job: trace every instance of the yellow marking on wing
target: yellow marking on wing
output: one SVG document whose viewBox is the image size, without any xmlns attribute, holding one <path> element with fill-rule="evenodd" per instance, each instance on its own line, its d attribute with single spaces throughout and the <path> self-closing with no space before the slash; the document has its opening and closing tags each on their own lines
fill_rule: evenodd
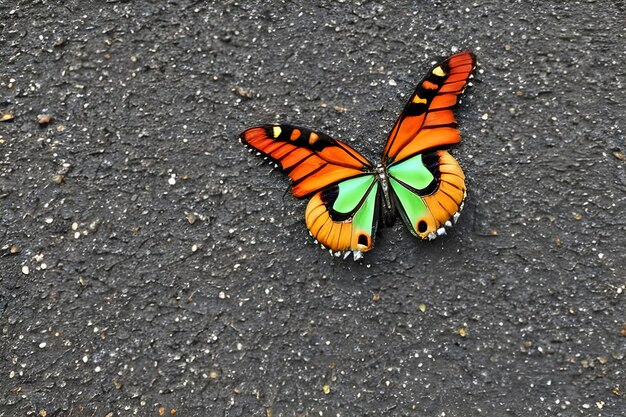
<svg viewBox="0 0 626 417">
<path fill-rule="evenodd" d="M 319 140 L 319 135 L 314 132 L 311 132 L 309 136 L 309 144 L 312 145 Z"/>
<path fill-rule="evenodd" d="M 282 131 L 283 130 L 279 127 L 281 126 L 274 126 L 273 129 L 273 134 L 274 138 L 278 138 L 280 135 Z"/>
<path fill-rule="evenodd" d="M 426 104 L 427 102 L 427 100 L 423 98 L 422 99 L 419 95 L 415 95 L 413 99 L 412 98 L 412 103 L 419 104 L 421 103 Z"/>
<path fill-rule="evenodd" d="M 442 66 L 437 66 L 439 67 L 434 68 L 432 72 L 435 75 L 440 77 L 444 77 L 446 74 L 441 67 Z"/>
</svg>

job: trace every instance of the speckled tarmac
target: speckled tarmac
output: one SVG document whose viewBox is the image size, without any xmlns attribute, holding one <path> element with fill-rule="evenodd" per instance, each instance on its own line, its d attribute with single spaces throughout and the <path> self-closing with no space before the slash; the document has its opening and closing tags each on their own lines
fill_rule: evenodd
<svg viewBox="0 0 626 417">
<path fill-rule="evenodd" d="M 320 2 L 70 1 L 57 5 L 44 1 L 0 3 L 0 117 L 0 206 L 0 416 L 345 416 L 626 416 L 626 38 L 624 2 L 477 2 L 437 1 Z M 261 123 L 288 122 L 319 130 L 345 141 L 375 161 L 403 103 L 434 60 L 465 48 L 475 52 L 480 65 L 456 112 L 464 141 L 451 149 L 467 175 L 468 201 L 459 222 L 448 236 L 429 242 L 417 241 L 399 223 L 377 235 L 376 247 L 358 262 L 333 258 L 313 244 L 303 221 L 305 202 L 290 197 L 287 178 L 247 152 L 237 140 L 242 129 Z"/>
</svg>

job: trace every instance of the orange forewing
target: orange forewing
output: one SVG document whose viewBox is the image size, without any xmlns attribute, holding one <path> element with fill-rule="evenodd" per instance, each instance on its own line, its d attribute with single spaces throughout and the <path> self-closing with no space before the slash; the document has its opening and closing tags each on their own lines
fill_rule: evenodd
<svg viewBox="0 0 626 417">
<path fill-rule="evenodd" d="M 459 94 L 463 91 L 475 66 L 475 56 L 470 52 L 466 51 L 454 55 L 434 66 L 422 82 L 418 85 L 390 133 L 383 154 L 383 163 L 387 166 L 394 162 L 428 149 L 457 143 L 461 140 L 458 132 L 454 133 L 449 130 L 456 130 L 456 122 L 451 108 L 457 103 Z M 432 130 L 437 133 L 422 134 L 427 130 Z M 422 144 L 416 143 L 424 140 Z"/>
<path fill-rule="evenodd" d="M 372 168 L 371 163 L 351 147 L 326 135 L 306 129 L 287 125 L 265 125 L 248 129 L 240 135 L 242 142 L 270 158 L 284 170 L 292 180 L 292 194 L 299 198 L 310 195 L 340 181 L 359 175 Z"/>
<path fill-rule="evenodd" d="M 423 129 L 414 137 L 415 138 L 397 152 L 396 159 L 399 161 L 409 157 L 433 148 L 454 144 L 460 142 L 460 136 L 459 132 L 456 128 L 444 126 L 433 129 Z"/>
</svg>

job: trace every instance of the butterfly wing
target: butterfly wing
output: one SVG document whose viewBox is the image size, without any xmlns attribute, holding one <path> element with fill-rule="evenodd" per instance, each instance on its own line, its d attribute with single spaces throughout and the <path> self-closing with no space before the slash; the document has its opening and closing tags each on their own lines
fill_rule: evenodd
<svg viewBox="0 0 626 417">
<path fill-rule="evenodd" d="M 384 165 L 388 166 L 397 160 L 401 160 L 428 149 L 452 145 L 460 141 L 460 136 L 456 126 L 456 121 L 451 108 L 457 103 L 458 95 L 462 93 L 475 66 L 475 56 L 471 53 L 466 51 L 452 56 L 435 66 L 423 80 L 419 83 L 392 129 L 385 146 L 382 159 Z"/>
<path fill-rule="evenodd" d="M 334 252 L 353 251 L 355 259 L 360 258 L 360 253 L 368 251 L 372 248 L 377 224 L 380 203 L 379 184 L 374 174 L 367 174 L 340 182 L 314 195 L 308 203 L 305 216 L 307 226 L 317 241 Z"/>
<path fill-rule="evenodd" d="M 389 180 L 395 205 L 398 209 L 405 224 L 413 234 L 424 239 L 434 239 L 438 235 L 445 234 L 445 226 L 449 227 L 458 219 L 466 193 L 465 184 L 465 177 L 458 163 L 448 152 L 441 150 L 421 153 L 389 167 L 388 172 Z"/>
<path fill-rule="evenodd" d="M 306 129 L 289 125 L 266 125 L 248 129 L 240 135 L 242 142 L 274 161 L 292 179 L 292 192 L 295 197 L 302 198 L 313 194 L 342 180 L 361 175 L 372 169 L 371 163 L 356 151 L 347 145 L 324 134 Z"/>
<path fill-rule="evenodd" d="M 306 223 L 312 235 L 324 246 L 334 252 L 350 251 L 363 252 L 373 248 L 373 237 L 375 233 L 379 198 L 378 185 L 370 162 L 351 147 L 325 134 L 289 125 L 264 125 L 246 130 L 240 136 L 243 143 L 269 158 L 279 166 L 292 179 L 292 193 L 297 198 L 311 197 L 306 210 Z"/>
<path fill-rule="evenodd" d="M 466 191 L 463 172 L 454 158 L 447 152 L 437 150 L 459 142 L 460 136 L 452 109 L 457 103 L 458 97 L 463 91 L 475 66 L 475 58 L 472 53 L 465 51 L 450 57 L 436 65 L 418 85 L 394 126 L 385 145 L 382 159 L 388 173 L 393 197 L 402 218 L 412 233 L 424 239 L 431 239 L 445 232 L 444 226 L 451 225 L 450 220 L 457 220 Z"/>
</svg>

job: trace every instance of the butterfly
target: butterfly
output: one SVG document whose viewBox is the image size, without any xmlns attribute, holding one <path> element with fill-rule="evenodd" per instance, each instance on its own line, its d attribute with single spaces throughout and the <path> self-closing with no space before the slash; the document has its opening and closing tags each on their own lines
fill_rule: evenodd
<svg viewBox="0 0 626 417">
<path fill-rule="evenodd" d="M 240 140 L 252 151 L 269 159 L 290 177 L 293 195 L 298 198 L 310 198 L 305 213 L 305 220 L 310 233 L 322 247 L 337 256 L 353 254 L 355 260 L 361 259 L 363 253 L 372 249 L 379 220 L 385 226 L 392 226 L 398 214 L 412 234 L 423 239 L 431 240 L 445 233 L 459 217 L 466 196 L 465 177 L 460 165 L 445 149 L 461 140 L 452 108 L 464 90 L 475 67 L 475 56 L 468 50 L 453 55 L 435 65 L 417 86 L 391 130 L 385 145 L 380 163 L 375 165 L 350 146 L 323 133 L 286 124 L 264 125 L 250 128 L 241 133 Z"/>
</svg>

